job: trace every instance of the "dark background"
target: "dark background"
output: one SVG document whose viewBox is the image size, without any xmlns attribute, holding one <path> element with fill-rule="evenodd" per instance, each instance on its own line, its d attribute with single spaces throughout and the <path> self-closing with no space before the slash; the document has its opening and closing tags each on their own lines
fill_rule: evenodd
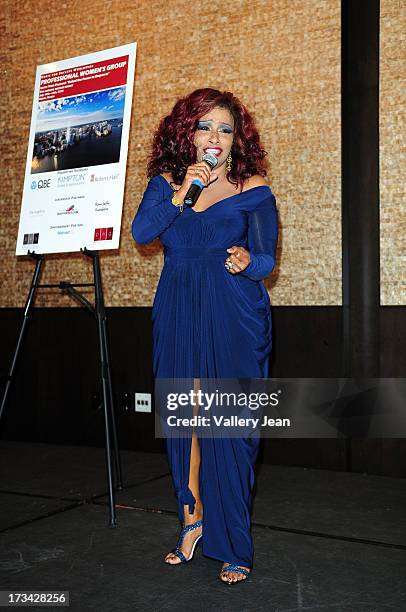
<svg viewBox="0 0 406 612">
<path fill-rule="evenodd" d="M 6 439 L 80 445 L 102 446 L 104 442 L 104 418 L 94 394 L 100 393 L 100 372 L 96 322 L 86 310 L 67 308 L 40 308 L 33 311 L 9 396 L 2 426 L 2 437 Z M 116 400 L 120 446 L 124 449 L 164 452 L 164 440 L 154 438 L 154 414 L 143 414 L 126 409 L 125 393 L 153 392 L 151 308 L 107 308 L 113 381 Z M 332 377 L 345 376 L 345 362 L 343 350 L 344 309 L 340 307 L 273 307 L 274 345 L 271 369 L 273 377 Z M 337 440 L 333 439 L 263 439 L 259 461 L 281 464 L 406 477 L 406 440 L 385 439 Z M 404 377 L 406 358 L 406 327 L 403 307 L 380 307 L 379 311 L 380 331 L 380 376 L 385 377 Z M 2 346 L 0 367 L 2 373 L 7 372 L 23 315 L 22 309 L 2 309 L 0 319 Z"/>
</svg>

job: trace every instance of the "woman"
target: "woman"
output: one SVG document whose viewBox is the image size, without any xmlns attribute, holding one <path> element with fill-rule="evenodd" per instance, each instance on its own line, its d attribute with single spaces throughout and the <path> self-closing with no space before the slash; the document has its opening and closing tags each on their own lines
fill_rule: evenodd
<svg viewBox="0 0 406 612">
<path fill-rule="evenodd" d="M 265 180 L 264 152 L 251 115 L 233 94 L 205 87 L 176 102 L 171 113 L 161 121 L 154 138 L 152 155 L 147 168 L 150 180 L 132 225 L 133 239 L 142 245 L 159 237 L 164 246 L 165 261 L 153 305 L 153 369 L 156 378 L 267 378 L 269 353 L 272 347 L 270 301 L 262 280 L 274 269 L 277 239 L 277 213 L 274 197 Z M 196 543 L 202 544 L 203 554 L 223 561 L 220 579 L 229 585 L 247 578 L 253 566 L 253 547 L 250 529 L 250 506 L 259 438 L 199 438 L 194 431 L 190 438 L 166 438 L 166 445 L 182 528 L 177 547 L 164 558 L 167 563 L 176 564 L 192 560 Z M 185 208 L 182 203 L 194 179 L 199 179 L 204 186 L 195 206 Z M 207 152 L 215 155 L 218 163 L 212 170 L 202 158 Z"/>
</svg>

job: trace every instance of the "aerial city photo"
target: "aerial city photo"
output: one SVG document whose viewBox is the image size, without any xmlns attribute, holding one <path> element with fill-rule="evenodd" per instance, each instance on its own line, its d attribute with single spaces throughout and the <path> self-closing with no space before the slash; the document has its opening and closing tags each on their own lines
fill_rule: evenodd
<svg viewBox="0 0 406 612">
<path fill-rule="evenodd" d="M 118 162 L 120 158 L 121 141 L 125 95 L 125 86 L 112 89 L 39 103 L 31 169 L 31 174 Z"/>
</svg>

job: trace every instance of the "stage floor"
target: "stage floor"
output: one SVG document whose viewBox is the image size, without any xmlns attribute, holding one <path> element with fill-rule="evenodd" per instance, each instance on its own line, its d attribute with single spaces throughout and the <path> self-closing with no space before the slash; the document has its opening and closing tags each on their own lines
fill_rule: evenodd
<svg viewBox="0 0 406 612">
<path fill-rule="evenodd" d="M 221 562 L 203 556 L 198 546 L 192 563 L 172 566 L 163 563 L 163 556 L 176 545 L 179 529 L 175 498 L 165 454 L 122 451 L 124 489 L 116 494 L 118 527 L 109 529 L 104 449 L 0 441 L 0 590 L 70 591 L 70 610 L 114 612 L 182 610 L 240 612 L 245 611 L 296 612 L 329 609 L 338 612 L 400 612 L 406 609 L 406 479 L 401 479 L 292 467 L 258 465 L 252 522 L 255 553 L 253 574 L 242 584 L 227 586 L 218 580 Z"/>
</svg>

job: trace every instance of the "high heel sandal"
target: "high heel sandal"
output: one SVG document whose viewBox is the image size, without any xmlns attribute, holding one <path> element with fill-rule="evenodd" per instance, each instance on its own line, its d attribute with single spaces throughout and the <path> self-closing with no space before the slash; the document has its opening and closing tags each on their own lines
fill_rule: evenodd
<svg viewBox="0 0 406 612">
<path fill-rule="evenodd" d="M 228 564 L 227 566 L 222 569 L 220 573 L 219 578 L 223 583 L 229 585 L 236 584 L 244 582 L 247 579 L 251 572 L 240 566 L 233 564 Z M 221 577 L 222 573 L 232 572 L 244 574 L 246 577 L 245 579 L 233 581 L 229 580 L 223 580 Z"/>
<path fill-rule="evenodd" d="M 181 563 L 189 562 L 193 559 L 194 551 L 197 544 L 202 537 L 202 534 L 197 537 L 193 544 L 191 552 L 187 559 L 180 549 L 182 545 L 185 536 L 187 532 L 191 531 L 203 525 L 203 521 L 200 520 L 192 524 L 184 526 L 181 531 L 176 548 L 171 551 L 174 554 L 180 559 Z M 171 563 L 165 560 L 165 563 L 172 565 L 179 565 L 176 563 Z"/>
</svg>

